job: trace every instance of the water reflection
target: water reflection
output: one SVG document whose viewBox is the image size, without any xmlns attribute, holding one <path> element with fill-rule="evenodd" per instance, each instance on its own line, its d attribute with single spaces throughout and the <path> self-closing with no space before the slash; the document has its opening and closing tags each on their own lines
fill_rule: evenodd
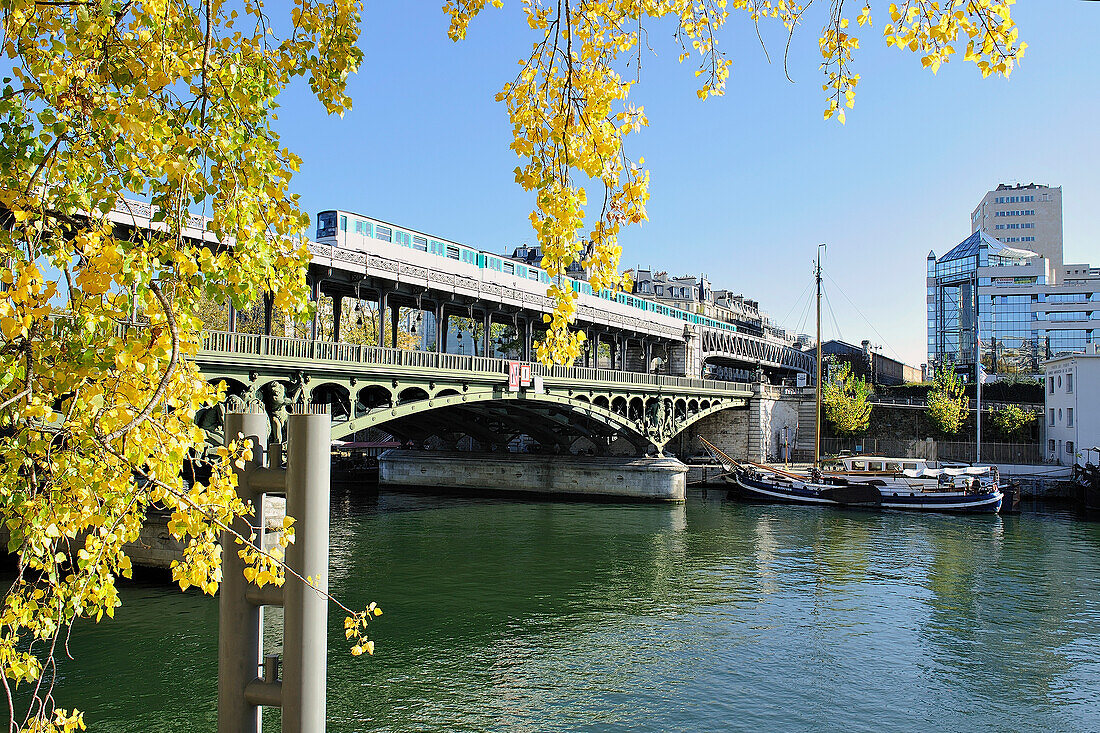
<svg viewBox="0 0 1100 733">
<path fill-rule="evenodd" d="M 346 655 L 339 616 L 331 617 L 329 730 L 706 730 L 713 729 L 1099 730 L 1100 714 L 1093 698 L 1100 676 L 1098 528 L 1055 513 L 1009 517 L 942 517 L 741 504 L 694 496 L 685 506 L 518 502 L 387 494 L 367 498 L 350 492 L 334 496 L 332 589 L 355 607 L 376 599 L 387 611 L 375 628 L 379 653 L 365 662 Z M 97 731 L 206 730 L 213 726 L 217 602 L 145 586 L 128 588 L 119 622 L 79 628 L 73 641 L 79 662 L 66 666 L 60 696 L 87 709 Z"/>
</svg>

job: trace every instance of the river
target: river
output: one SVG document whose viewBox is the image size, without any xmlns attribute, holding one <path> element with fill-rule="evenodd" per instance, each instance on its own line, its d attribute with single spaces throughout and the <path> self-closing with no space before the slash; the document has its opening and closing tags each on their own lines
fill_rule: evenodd
<svg viewBox="0 0 1100 733">
<path fill-rule="evenodd" d="M 377 498 L 338 493 L 333 502 L 331 589 L 355 608 L 376 600 L 386 612 L 373 627 L 376 656 L 352 658 L 343 639 L 342 615 L 330 617 L 329 731 L 583 731 L 771 731 L 1100 731 L 1100 525 L 1053 508 L 1012 516 L 951 516 L 830 510 L 731 502 L 716 490 L 677 506 L 528 502 L 383 493 Z M 60 704 L 82 708 L 94 732 L 201 731 L 215 729 L 217 600 L 150 582 L 127 584 L 116 620 L 76 627 L 56 692 Z"/>
</svg>

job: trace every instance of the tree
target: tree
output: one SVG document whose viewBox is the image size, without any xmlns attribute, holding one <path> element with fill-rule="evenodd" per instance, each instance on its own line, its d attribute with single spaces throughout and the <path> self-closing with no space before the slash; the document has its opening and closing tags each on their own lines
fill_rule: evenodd
<svg viewBox="0 0 1100 733">
<path fill-rule="evenodd" d="M 968 412 L 968 399 L 964 396 L 965 386 L 960 376 L 956 373 L 954 363 L 947 363 L 940 366 L 934 375 L 932 388 L 928 391 L 927 404 L 928 413 L 934 425 L 944 434 L 954 435 L 959 432 Z"/>
<path fill-rule="evenodd" d="M 0 239 L 0 479 L 0 515 L 18 559 L 18 573 L 0 608 L 0 680 L 34 684 L 27 719 L 10 724 L 42 731 L 82 728 L 80 714 L 52 708 L 53 651 L 74 619 L 111 617 L 119 603 L 115 580 L 131 572 L 124 544 L 136 538 L 145 513 L 155 505 L 172 511 L 171 531 L 188 549 L 172 573 L 180 585 L 214 593 L 220 578 L 219 532 L 252 509 L 235 496 L 230 467 L 251 448 L 232 443 L 214 459 L 208 484 L 184 485 L 178 469 L 202 437 L 191 416 L 223 395 L 205 381 L 191 358 L 201 346 L 201 296 L 246 310 L 268 293 L 287 326 L 307 316 L 305 224 L 289 182 L 300 161 L 271 128 L 278 94 L 301 76 L 330 114 L 350 107 L 345 81 L 363 59 L 357 46 L 360 0 L 297 0 L 286 19 L 269 18 L 262 0 L 228 6 L 217 0 L 42 2 L 10 0 L 0 5 L 1 45 L 13 68 L 0 93 L 0 208 L 7 213 Z M 730 65 L 715 43 L 730 6 L 753 24 L 774 18 L 793 31 L 806 8 L 781 0 L 566 0 L 552 4 L 534 0 L 523 7 L 537 43 L 524 68 L 501 92 L 514 128 L 513 150 L 526 161 L 516 171 L 517 183 L 537 195 L 532 220 L 551 276 L 581 255 L 596 289 L 627 285 L 618 271 L 618 231 L 646 218 L 648 173 L 624 151 L 624 138 L 648 123 L 643 111 L 627 99 L 634 80 L 622 71 L 639 60 L 648 21 L 672 19 L 682 59 L 698 54 L 701 98 L 722 93 Z M 1007 0 L 905 0 L 884 30 L 887 44 L 917 50 L 933 72 L 966 40 L 966 57 L 986 73 L 1008 74 L 1021 51 Z M 839 0 L 832 2 L 820 43 L 829 98 L 826 116 L 842 120 L 859 78 L 849 68 L 857 42 Z M 577 309 L 571 289 L 554 285 L 556 308 L 537 353 L 542 361 L 574 362 L 583 337 L 568 330 Z M 106 215 L 125 206 L 124 191 L 153 203 L 162 231 L 120 234 Z M 488 0 L 447 0 L 451 37 L 459 40 Z M 199 245 L 183 236 L 190 205 L 211 217 L 209 232 L 220 245 Z M 598 222 L 585 234 L 586 179 L 604 187 Z M 353 652 L 372 649 L 364 636 L 367 614 L 348 612 Z M 248 557 L 259 578 L 280 582 L 278 560 L 262 554 Z M 869 6 L 856 19 L 869 24 Z"/>
<path fill-rule="evenodd" d="M 524 0 L 523 9 L 534 40 L 531 55 L 520 61 L 521 71 L 496 97 L 506 104 L 513 127 L 512 148 L 524 162 L 515 169 L 516 182 L 536 195 L 531 220 L 544 254 L 542 265 L 551 277 L 563 274 L 571 263 L 581 259 L 594 289 L 629 287 L 629 276 L 618 274 L 621 227 L 645 221 L 649 175 L 642 158 L 631 160 L 624 145 L 628 136 L 649 124 L 643 108 L 630 101 L 631 88 L 638 82 L 643 50 L 651 50 L 651 24 L 670 23 L 680 63 L 695 55 L 700 99 L 723 94 L 731 63 L 719 49 L 718 35 L 733 13 L 754 27 L 760 39 L 760 25 L 770 20 L 783 24 L 789 49 L 798 25 L 812 20 L 811 3 L 781 0 Z M 882 27 L 885 45 L 918 53 L 923 66 L 935 73 L 965 44 L 964 58 L 975 63 L 982 75 L 1009 75 L 1025 49 L 1009 10 L 1015 0 L 900 0 L 886 4 L 890 21 Z M 825 118 L 845 122 L 845 109 L 853 107 L 860 75 L 853 70 L 853 54 L 860 44 L 847 9 L 858 8 L 857 27 L 872 27 L 871 0 L 854 4 L 833 0 L 816 18 L 824 25 L 819 40 L 826 97 Z M 538 345 L 538 357 L 545 362 L 573 363 L 579 354 L 585 335 L 568 329 L 577 316 L 577 295 L 567 286 L 552 285 L 548 294 L 556 301 L 546 336 Z M 503 0 L 446 0 L 444 9 L 450 16 L 450 38 L 464 39 L 472 20 L 488 5 L 503 7 Z M 598 217 L 587 227 L 588 181 L 597 188 Z"/>
<path fill-rule="evenodd" d="M 136 539 L 147 510 L 157 505 L 171 511 L 170 530 L 187 548 L 171 572 L 179 585 L 214 593 L 220 580 L 220 532 L 252 508 L 237 498 L 230 470 L 251 448 L 234 442 L 212 461 L 210 481 L 187 486 L 179 473 L 192 448 L 204 439 L 192 420 L 196 410 L 220 398 L 190 359 L 200 346 L 200 296 L 245 307 L 267 292 L 286 313 L 302 314 L 307 300 L 304 269 L 309 257 L 300 235 L 307 222 L 288 183 L 300 160 L 281 145 L 271 125 L 277 95 L 294 77 L 304 77 L 330 114 L 348 108 L 345 78 L 359 66 L 358 5 L 354 0 L 299 0 L 284 20 L 267 17 L 260 2 L 235 4 L 233 12 L 221 2 L 95 0 L 69 3 L 13 0 L 0 6 L 1 44 L 12 70 L 0 93 L 4 156 L 0 156 L 0 288 L 0 516 L 17 559 L 17 574 L 0 607 L 0 676 L 10 704 L 10 728 L 43 731 L 82 729 L 81 713 L 54 708 L 54 652 L 75 619 L 112 617 L 119 604 L 116 580 L 132 571 L 123 545 Z M 106 214 L 127 209 L 123 191 L 145 197 L 154 204 L 163 231 L 122 233 L 111 226 Z M 228 246 L 202 246 L 182 236 L 188 206 L 203 205 L 213 237 Z M 282 581 L 278 554 L 245 553 L 258 583 Z M 353 652 L 372 649 L 364 634 L 368 612 L 347 614 Z M 12 707 L 12 685 L 28 684 L 30 701 L 24 717 Z"/>
<path fill-rule="evenodd" d="M 993 412 L 992 417 L 995 426 L 1002 437 L 1009 440 L 1022 437 L 1031 426 L 1035 424 L 1037 417 L 1035 411 L 1025 410 L 1014 404 L 1009 404 Z"/>
<path fill-rule="evenodd" d="M 835 367 L 824 386 L 822 400 L 826 417 L 840 435 L 852 435 L 867 430 L 872 406 L 869 400 L 873 390 L 864 377 L 854 377 L 850 363 L 845 361 Z"/>
</svg>

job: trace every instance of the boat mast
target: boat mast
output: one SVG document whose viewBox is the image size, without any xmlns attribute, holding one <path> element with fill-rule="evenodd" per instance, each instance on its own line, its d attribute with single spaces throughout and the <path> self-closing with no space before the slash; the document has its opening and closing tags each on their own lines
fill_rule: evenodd
<svg viewBox="0 0 1100 733">
<path fill-rule="evenodd" d="M 819 244 L 815 269 L 816 291 L 816 337 L 817 341 L 816 356 L 815 405 L 815 436 L 813 466 L 818 466 L 820 462 L 821 403 L 822 354 L 821 331 L 821 300 L 822 296 L 821 287 L 822 283 L 821 270 L 821 250 L 827 245 Z"/>
</svg>

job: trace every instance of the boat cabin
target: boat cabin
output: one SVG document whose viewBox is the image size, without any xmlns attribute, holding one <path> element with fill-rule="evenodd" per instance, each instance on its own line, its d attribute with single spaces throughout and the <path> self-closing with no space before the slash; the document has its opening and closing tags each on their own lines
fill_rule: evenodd
<svg viewBox="0 0 1100 733">
<path fill-rule="evenodd" d="M 929 468 L 927 460 L 919 458 L 899 458 L 875 456 L 848 456 L 837 459 L 832 463 L 826 466 L 826 470 L 834 470 L 858 474 L 897 474 L 908 470 L 919 471 L 923 472 Z"/>
</svg>

